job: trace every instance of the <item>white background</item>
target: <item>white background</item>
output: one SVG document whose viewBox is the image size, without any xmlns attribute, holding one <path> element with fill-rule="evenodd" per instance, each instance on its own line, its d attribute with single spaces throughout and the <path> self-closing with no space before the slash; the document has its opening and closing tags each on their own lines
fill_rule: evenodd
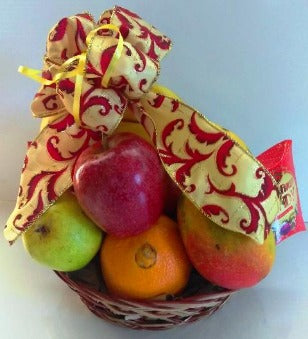
<svg viewBox="0 0 308 339">
<path fill-rule="evenodd" d="M 308 158 L 308 23 L 308 0 L 276 0 L 240 1 L 196 0 L 192 1 L 176 0 L 118 0 L 117 3 L 136 12 L 170 37 L 174 43 L 173 49 L 163 62 L 159 82 L 171 88 L 189 104 L 205 114 L 212 120 L 232 130 L 241 136 L 256 155 L 283 139 L 292 138 L 294 142 L 294 156 L 304 217 L 308 221 L 308 183 L 306 177 Z M 35 137 L 40 122 L 31 117 L 28 107 L 37 88 L 37 84 L 17 73 L 19 64 L 40 69 L 47 32 L 61 17 L 88 10 L 97 17 L 105 9 L 113 6 L 115 2 L 107 0 L 102 1 L 60 0 L 46 1 L 0 0 L 0 93 L 0 200 L 13 202 L 17 191 L 19 176 L 26 148 L 26 142 Z M 300 234 L 279 246 L 277 263 L 271 276 L 254 289 L 241 292 L 217 315 L 207 322 L 201 322 L 186 329 L 165 334 L 160 333 L 161 337 L 205 337 L 208 330 L 208 338 L 240 338 L 277 338 L 281 336 L 288 338 L 305 338 L 308 331 L 308 319 L 307 272 L 307 235 Z M 85 310 L 74 296 L 49 272 L 29 261 L 24 255 L 20 243 L 9 250 L 1 237 L 1 252 L 0 259 L 2 275 L 0 282 L 1 304 L 0 323 L 1 339 L 17 337 L 17 333 L 23 333 L 22 338 L 86 338 L 88 328 L 89 338 L 114 337 L 135 337 L 135 332 L 119 330 L 96 319 Z M 1 223 L 4 223 L 13 205 L 9 202 L 1 204 Z M 147 334 L 151 339 L 157 335 Z M 19 311 L 23 317 L 18 318 Z"/>
</svg>

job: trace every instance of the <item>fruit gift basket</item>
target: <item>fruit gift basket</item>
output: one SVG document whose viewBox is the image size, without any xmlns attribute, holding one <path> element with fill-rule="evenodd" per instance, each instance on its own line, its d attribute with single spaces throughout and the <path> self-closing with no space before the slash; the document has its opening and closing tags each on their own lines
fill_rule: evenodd
<svg viewBox="0 0 308 339">
<path fill-rule="evenodd" d="M 42 119 L 41 130 L 34 140 L 29 143 L 22 171 L 17 201 L 4 229 L 4 237 L 11 245 L 21 236 L 26 250 L 35 260 L 53 270 L 80 298 L 93 314 L 117 324 L 137 329 L 163 329 L 191 322 L 215 312 L 238 290 L 254 286 L 270 272 L 274 261 L 277 244 L 305 228 L 302 217 L 293 162 L 291 140 L 284 140 L 255 158 L 244 142 L 232 132 L 211 121 L 186 103 L 170 90 L 157 84 L 162 59 L 171 49 L 171 40 L 157 29 L 127 9 L 117 6 L 104 12 L 97 23 L 89 13 L 83 13 L 61 19 L 49 32 L 42 71 L 21 66 L 19 72 L 42 84 L 31 105 L 32 115 Z"/>
</svg>

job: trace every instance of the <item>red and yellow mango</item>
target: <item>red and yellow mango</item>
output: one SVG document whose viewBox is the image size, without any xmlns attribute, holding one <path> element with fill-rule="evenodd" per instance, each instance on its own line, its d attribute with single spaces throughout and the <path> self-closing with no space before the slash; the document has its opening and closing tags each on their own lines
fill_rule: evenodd
<svg viewBox="0 0 308 339">
<path fill-rule="evenodd" d="M 242 234 L 224 229 L 216 224 L 206 217 L 186 198 L 182 196 L 179 201 L 178 208 L 178 222 L 185 247 L 189 257 L 196 270 L 207 280 L 216 285 L 232 290 L 250 287 L 256 284 L 268 275 L 271 269 L 275 258 L 275 242 L 274 235 L 271 231 L 262 246 L 250 238 Z"/>
</svg>

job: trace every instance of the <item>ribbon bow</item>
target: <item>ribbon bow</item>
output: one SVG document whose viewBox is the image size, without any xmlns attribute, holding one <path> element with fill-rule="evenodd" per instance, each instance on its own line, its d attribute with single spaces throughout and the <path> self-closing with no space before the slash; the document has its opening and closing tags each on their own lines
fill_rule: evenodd
<svg viewBox="0 0 308 339">
<path fill-rule="evenodd" d="M 80 124 L 79 113 L 80 115 L 80 101 L 84 76 L 87 70 L 86 68 L 88 59 L 87 52 L 90 46 L 92 47 L 93 43 L 101 43 L 101 41 L 108 41 L 105 37 L 94 35 L 101 30 L 111 30 L 120 34 L 119 36 L 117 45 L 106 70 L 101 79 L 101 85 L 103 88 L 107 88 L 116 62 L 120 59 L 123 48 L 124 47 L 123 38 L 117 26 L 110 24 L 104 24 L 90 31 L 86 38 L 87 51 L 81 53 L 66 60 L 51 80 L 38 76 L 41 72 L 38 70 L 30 69 L 21 65 L 18 70 L 21 73 L 44 85 L 50 86 L 51 85 L 56 84 L 61 80 L 76 77 L 74 93 L 74 97 L 72 111 L 75 121 L 75 122 Z M 38 110 L 38 116 L 41 117 L 43 113 Z"/>
<path fill-rule="evenodd" d="M 137 119 L 151 137 L 167 173 L 198 209 L 222 227 L 245 234 L 262 243 L 280 209 L 280 203 L 276 182 L 267 169 L 246 150 L 234 141 L 224 129 L 208 120 L 197 111 L 180 101 L 156 93 L 152 87 L 158 76 L 160 61 L 170 49 L 171 41 L 135 14 L 121 7 L 116 7 L 103 13 L 97 25 L 89 14 L 82 14 L 62 19 L 49 33 L 42 77 L 27 68 L 20 69 L 43 84 L 30 107 L 35 117 L 57 116 L 56 120 L 46 126 L 29 146 L 24 164 L 16 206 L 8 220 L 4 233 L 7 240 L 13 242 L 23 232 L 71 186 L 74 165 L 81 152 L 90 145 L 106 135 L 111 134 L 120 122 L 127 105 L 131 107 Z"/>
</svg>

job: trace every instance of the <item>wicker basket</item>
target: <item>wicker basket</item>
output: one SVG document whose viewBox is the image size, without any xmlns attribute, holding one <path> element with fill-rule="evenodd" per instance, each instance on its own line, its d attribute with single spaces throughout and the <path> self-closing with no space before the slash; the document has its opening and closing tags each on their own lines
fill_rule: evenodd
<svg viewBox="0 0 308 339">
<path fill-rule="evenodd" d="M 195 272 L 192 273 L 188 286 L 180 296 L 175 297 L 169 296 L 165 296 L 163 300 L 156 300 L 138 301 L 118 298 L 107 293 L 103 284 L 96 259 L 85 269 L 81 271 L 71 273 L 59 272 L 55 272 L 71 289 L 78 293 L 83 303 L 96 315 L 101 318 L 119 325 L 135 329 L 162 330 L 193 322 L 202 317 L 209 316 L 219 309 L 229 298 L 235 292 L 213 286 L 202 278 Z"/>
</svg>

